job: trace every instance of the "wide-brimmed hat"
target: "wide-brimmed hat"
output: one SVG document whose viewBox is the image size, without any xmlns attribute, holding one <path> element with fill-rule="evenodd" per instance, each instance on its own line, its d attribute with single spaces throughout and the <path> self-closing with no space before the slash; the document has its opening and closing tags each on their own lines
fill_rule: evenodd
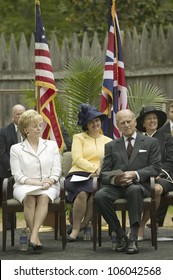
<svg viewBox="0 0 173 280">
<path fill-rule="evenodd" d="M 78 116 L 78 120 L 77 124 L 81 126 L 84 131 L 88 129 L 87 128 L 86 126 L 88 122 L 95 118 L 99 117 L 101 120 L 102 121 L 105 117 L 106 115 L 101 112 L 98 111 L 95 107 L 88 104 L 87 104 L 84 103 L 79 105 L 80 110 Z"/>
<path fill-rule="evenodd" d="M 143 107 L 138 118 L 136 119 L 137 123 L 137 126 L 136 127 L 139 131 L 144 132 L 145 132 L 145 127 L 143 127 L 144 119 L 147 114 L 151 113 L 155 113 L 157 115 L 158 121 L 158 125 L 157 129 L 161 128 L 165 123 L 167 119 L 167 117 L 166 113 L 160 110 L 157 110 L 155 107 L 151 106 L 146 106 L 148 107 Z"/>
</svg>

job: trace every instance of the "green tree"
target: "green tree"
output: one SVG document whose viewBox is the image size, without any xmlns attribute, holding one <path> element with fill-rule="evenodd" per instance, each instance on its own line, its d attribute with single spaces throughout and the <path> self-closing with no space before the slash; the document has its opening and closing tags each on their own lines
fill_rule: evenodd
<svg viewBox="0 0 173 280">
<path fill-rule="evenodd" d="M 144 24 L 149 31 L 154 24 L 158 27 L 161 23 L 165 26 L 165 30 L 166 30 L 169 23 L 173 23 L 173 2 L 168 0 L 127 0 L 121 0 L 117 1 L 117 9 L 118 13 L 119 21 L 121 24 L 121 29 L 126 29 L 127 27 L 132 29 L 135 25 L 138 31 L 141 31 Z M 126 11 L 127 15 L 125 17 L 125 13 Z"/>
<path fill-rule="evenodd" d="M 59 42 L 61 43 L 65 35 L 67 35 L 70 41 L 74 32 L 78 35 L 78 39 L 82 39 L 84 31 L 87 31 L 90 39 L 92 39 L 94 31 L 98 32 L 102 44 L 108 27 L 108 0 L 65 0 L 61 1 L 53 0 L 46 1 L 44 0 L 40 0 L 41 4 L 41 12 L 48 39 L 50 38 L 52 32 L 56 33 Z M 134 25 L 139 33 L 142 29 L 144 23 L 149 31 L 154 23 L 157 27 L 162 23 L 166 30 L 169 23 L 173 23 L 173 0 L 117 0 L 116 3 L 118 16 L 119 20 L 120 28 L 124 30 L 128 28 L 133 29 Z M 34 32 L 35 26 L 35 6 L 34 1 L 22 0 L 1 0 L 0 3 L 0 33 L 3 33 L 8 38 L 13 32 L 18 43 L 22 31 L 24 32 L 29 43 L 31 34 Z"/>
</svg>

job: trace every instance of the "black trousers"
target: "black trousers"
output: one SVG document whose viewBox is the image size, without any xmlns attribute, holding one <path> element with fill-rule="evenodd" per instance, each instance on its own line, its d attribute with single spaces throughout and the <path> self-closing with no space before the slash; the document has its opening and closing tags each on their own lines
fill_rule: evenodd
<svg viewBox="0 0 173 280">
<path fill-rule="evenodd" d="M 0 206 L 2 206 L 2 188 L 3 182 L 3 178 L 0 178 Z"/>
</svg>

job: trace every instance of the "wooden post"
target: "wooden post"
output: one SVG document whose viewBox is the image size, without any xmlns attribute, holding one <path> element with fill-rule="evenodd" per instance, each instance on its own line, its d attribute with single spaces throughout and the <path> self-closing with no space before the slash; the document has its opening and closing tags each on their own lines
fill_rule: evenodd
<svg viewBox="0 0 173 280">
<path fill-rule="evenodd" d="M 36 103 L 36 110 L 40 115 L 40 86 L 36 85 L 35 87 L 35 91 Z"/>
</svg>

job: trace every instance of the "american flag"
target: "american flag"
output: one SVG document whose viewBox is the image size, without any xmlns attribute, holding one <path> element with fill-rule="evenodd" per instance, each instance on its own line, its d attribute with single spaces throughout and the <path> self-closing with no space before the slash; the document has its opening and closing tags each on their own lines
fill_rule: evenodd
<svg viewBox="0 0 173 280">
<path fill-rule="evenodd" d="M 122 49 L 120 33 L 119 25 L 115 5 L 115 1 L 113 0 L 108 3 L 110 4 L 109 11 L 109 23 L 108 42 L 106 54 L 106 58 L 104 72 L 101 100 L 101 112 L 106 113 L 107 117 L 103 124 L 103 130 L 104 134 L 114 139 L 120 137 L 120 133 L 117 127 L 116 122 L 116 114 L 119 110 L 128 108 L 127 99 L 127 92 L 125 76 L 123 59 L 122 54 Z"/>
<path fill-rule="evenodd" d="M 56 96 L 56 89 L 53 71 L 50 56 L 49 48 L 46 37 L 45 31 L 42 20 L 40 10 L 39 1 L 36 1 L 36 20 L 35 43 L 35 80 L 37 96 L 37 109 L 43 117 L 43 121 L 42 134 L 43 139 L 50 139 L 56 141 L 60 150 L 63 150 L 64 143 L 60 127 L 58 121 L 55 108 L 55 102 L 54 100 Z"/>
</svg>

